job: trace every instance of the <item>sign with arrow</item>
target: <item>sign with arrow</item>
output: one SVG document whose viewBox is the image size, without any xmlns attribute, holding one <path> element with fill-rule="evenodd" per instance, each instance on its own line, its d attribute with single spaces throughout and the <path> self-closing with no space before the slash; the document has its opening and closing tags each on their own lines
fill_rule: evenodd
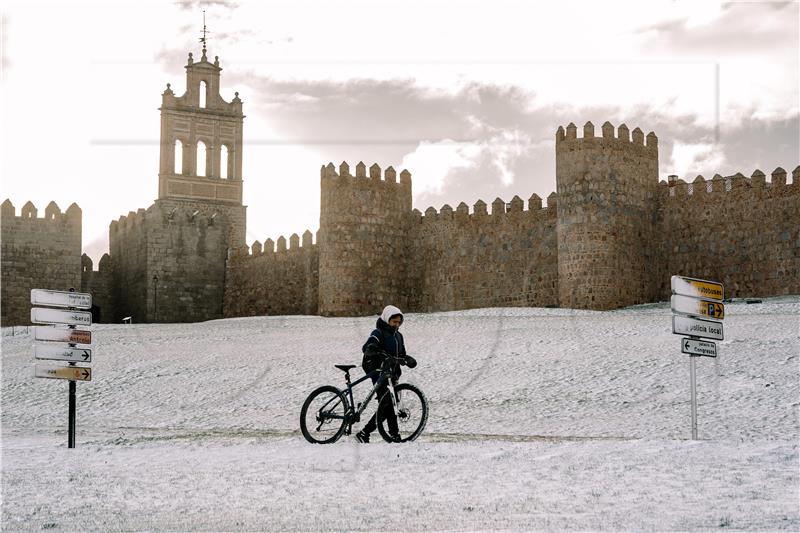
<svg viewBox="0 0 800 533">
<path fill-rule="evenodd" d="M 38 326 L 34 328 L 34 336 L 35 340 L 44 341 L 54 341 L 71 343 L 76 344 L 91 344 L 92 340 L 91 331 L 85 330 L 60 328 L 49 326 Z"/>
<path fill-rule="evenodd" d="M 91 349 L 71 347 L 72 346 L 61 346 L 53 344 L 46 344 L 44 345 L 34 345 L 33 350 L 35 359 L 56 360 L 60 360 L 72 362 L 78 362 L 87 363 L 91 362 Z"/>
<path fill-rule="evenodd" d="M 35 364 L 35 377 L 39 378 L 62 379 L 73 381 L 91 381 L 92 373 L 91 368 L 72 366 L 65 367 L 52 364 Z"/>
<path fill-rule="evenodd" d="M 692 355 L 712 357 L 716 357 L 717 355 L 715 342 L 705 341 L 697 339 L 683 338 L 681 341 L 681 349 L 682 353 Z"/>
<path fill-rule="evenodd" d="M 724 300 L 724 288 L 722 284 L 717 282 L 685 277 L 675 275 L 671 277 L 671 285 L 672 293 L 697 298 L 705 298 L 720 301 Z"/>
<path fill-rule="evenodd" d="M 42 305 L 54 307 L 88 309 L 92 308 L 92 299 L 91 294 L 40 289 L 31 289 L 31 304 L 36 305 Z"/>
<path fill-rule="evenodd" d="M 676 294 L 671 296 L 671 310 L 678 313 L 695 316 L 703 316 L 714 319 L 723 320 L 725 315 L 725 305 L 717 301 L 700 299 Z"/>
<path fill-rule="evenodd" d="M 88 326 L 92 324 L 92 317 L 91 312 L 40 308 L 31 308 L 31 322 L 38 324 L 52 324 L 79 325 Z"/>
<path fill-rule="evenodd" d="M 720 340 L 724 339 L 723 326 L 722 322 L 720 322 L 678 315 L 673 315 L 672 320 L 672 325 L 673 333 L 682 335 Z"/>
</svg>

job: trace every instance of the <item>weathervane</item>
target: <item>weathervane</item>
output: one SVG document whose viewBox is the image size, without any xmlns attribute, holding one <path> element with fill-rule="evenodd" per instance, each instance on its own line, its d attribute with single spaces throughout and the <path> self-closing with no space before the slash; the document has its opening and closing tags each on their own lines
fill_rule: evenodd
<svg viewBox="0 0 800 533">
<path fill-rule="evenodd" d="M 205 10 L 203 10 L 203 35 L 199 40 L 202 44 L 203 45 L 202 52 L 205 57 L 206 53 L 207 33 L 211 33 L 207 31 L 206 27 L 205 14 Z"/>
</svg>

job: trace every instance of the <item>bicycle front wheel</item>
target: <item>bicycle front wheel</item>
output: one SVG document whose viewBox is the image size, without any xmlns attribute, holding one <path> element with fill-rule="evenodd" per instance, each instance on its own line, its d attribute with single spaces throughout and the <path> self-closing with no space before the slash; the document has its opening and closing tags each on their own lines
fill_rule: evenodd
<svg viewBox="0 0 800 533">
<path fill-rule="evenodd" d="M 377 427 L 383 439 L 388 442 L 406 442 L 415 440 L 424 430 L 428 416 L 428 402 L 423 392 L 415 386 L 407 383 L 397 385 L 394 389 L 398 404 L 398 415 L 395 415 L 391 396 L 388 391 L 381 400 L 379 406 L 377 414 Z"/>
<path fill-rule="evenodd" d="M 301 409 L 300 420 L 301 431 L 305 439 L 311 443 L 323 444 L 332 443 L 339 439 L 344 431 L 346 422 L 345 417 L 347 410 L 347 401 L 343 392 L 331 385 L 326 385 L 314 390 L 305 401 Z"/>
</svg>

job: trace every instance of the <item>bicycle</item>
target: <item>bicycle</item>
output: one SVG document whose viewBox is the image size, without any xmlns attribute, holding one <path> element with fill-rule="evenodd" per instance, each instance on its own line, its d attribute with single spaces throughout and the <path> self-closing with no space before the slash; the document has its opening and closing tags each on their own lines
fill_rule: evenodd
<svg viewBox="0 0 800 533">
<path fill-rule="evenodd" d="M 347 389 L 341 390 L 332 385 L 325 385 L 318 388 L 309 395 L 303 404 L 300 415 L 300 425 L 303 436 L 309 443 L 324 444 L 336 442 L 343 434 L 350 435 L 352 431 L 352 425 L 360 421 L 360 417 L 382 384 L 387 384 L 387 392 L 379 401 L 377 413 L 377 428 L 382 438 L 388 442 L 406 442 L 415 440 L 423 431 L 428 418 L 428 404 L 424 393 L 417 387 L 408 383 L 394 384 L 392 378 L 392 367 L 403 359 L 388 355 L 380 368 L 372 371 L 355 381 L 351 382 L 349 371 L 358 365 L 333 365 L 344 372 Z M 375 376 L 379 377 L 365 399 L 355 405 L 352 388 L 362 382 Z M 393 416 L 398 429 L 397 438 L 393 438 L 390 429 Z"/>
</svg>

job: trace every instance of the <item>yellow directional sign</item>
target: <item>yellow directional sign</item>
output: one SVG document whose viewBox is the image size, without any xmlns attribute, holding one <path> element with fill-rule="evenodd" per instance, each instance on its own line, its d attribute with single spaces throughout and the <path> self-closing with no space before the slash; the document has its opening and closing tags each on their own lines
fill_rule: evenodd
<svg viewBox="0 0 800 533">
<path fill-rule="evenodd" d="M 725 309 L 723 304 L 712 300 L 699 299 L 691 297 L 679 295 L 673 295 L 671 298 L 671 308 L 673 312 L 689 315 L 698 316 L 703 316 L 719 320 L 723 320 L 725 315 Z"/>
<path fill-rule="evenodd" d="M 75 381 L 91 381 L 91 368 L 86 367 L 68 366 L 67 367 L 50 364 L 37 364 L 35 367 L 35 376 L 41 378 L 64 379 Z"/>
<path fill-rule="evenodd" d="M 704 280 L 679 276 L 671 276 L 671 286 L 673 294 L 676 294 L 698 298 L 704 298 L 722 301 L 724 298 L 724 286 L 720 283 L 714 281 Z"/>
</svg>

